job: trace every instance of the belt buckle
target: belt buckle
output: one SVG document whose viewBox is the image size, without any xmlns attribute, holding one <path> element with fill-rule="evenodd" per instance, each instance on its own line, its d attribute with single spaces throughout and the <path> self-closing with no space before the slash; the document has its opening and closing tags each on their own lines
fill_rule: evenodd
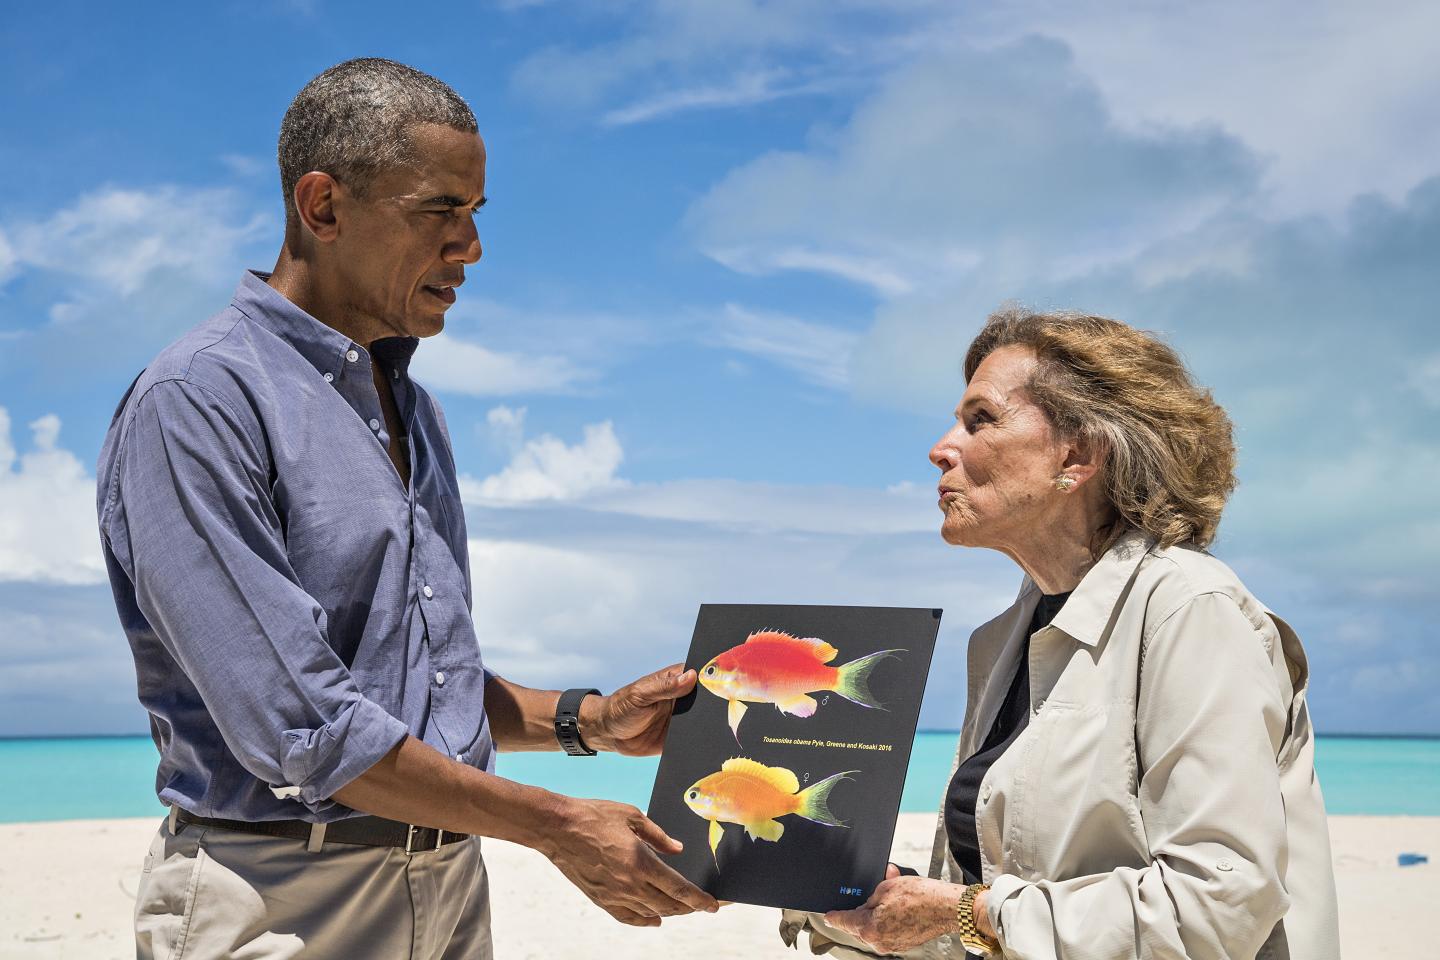
<svg viewBox="0 0 1440 960">
<path fill-rule="evenodd" d="M 443 837 L 444 831 L 440 829 L 436 828 L 436 839 L 433 847 L 417 851 L 414 847 L 414 837 L 416 830 L 421 828 L 413 824 L 407 824 L 407 830 L 404 851 L 407 855 L 412 855 L 419 852 L 431 852 L 439 849 L 443 843 Z"/>
</svg>

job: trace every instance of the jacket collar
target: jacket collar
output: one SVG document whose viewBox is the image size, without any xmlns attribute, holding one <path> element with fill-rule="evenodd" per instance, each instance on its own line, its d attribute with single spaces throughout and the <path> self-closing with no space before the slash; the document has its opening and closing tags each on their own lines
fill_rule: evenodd
<svg viewBox="0 0 1440 960">
<path fill-rule="evenodd" d="M 1154 538 L 1141 530 L 1130 530 L 1121 536 L 1084 576 L 1050 624 L 1083 645 L 1094 647 L 1100 642 L 1111 622 L 1119 602 L 1142 560 L 1154 544 Z M 1039 587 L 1026 575 L 1020 593 L 1021 607 L 1032 611 L 1038 601 Z"/>
</svg>

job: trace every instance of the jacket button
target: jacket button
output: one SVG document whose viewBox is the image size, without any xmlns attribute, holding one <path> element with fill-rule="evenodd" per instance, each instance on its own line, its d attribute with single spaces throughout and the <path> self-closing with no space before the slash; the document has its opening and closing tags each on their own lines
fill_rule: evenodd
<svg viewBox="0 0 1440 960">
<path fill-rule="evenodd" d="M 1230 871 L 1234 868 L 1232 862 L 1227 858 L 1221 858 L 1216 863 L 1217 870 L 1222 871 Z"/>
</svg>

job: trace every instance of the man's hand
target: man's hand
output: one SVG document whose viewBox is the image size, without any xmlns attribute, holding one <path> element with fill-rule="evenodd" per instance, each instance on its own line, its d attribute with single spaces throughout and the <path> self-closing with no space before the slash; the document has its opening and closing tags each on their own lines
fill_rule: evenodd
<svg viewBox="0 0 1440 960">
<path fill-rule="evenodd" d="M 660 752 L 669 725 L 674 700 L 690 692 L 698 679 L 695 671 L 685 669 L 683 663 L 678 663 L 643 677 L 617 690 L 608 697 L 588 697 L 582 702 L 580 712 L 580 733 L 587 745 L 596 750 L 604 749 L 631 756 L 653 755 Z"/>
<path fill-rule="evenodd" d="M 683 846 L 631 805 L 599 800 L 568 800 L 558 819 L 556 829 L 539 848 L 577 888 L 619 922 L 639 926 L 659 926 L 661 917 L 686 914 L 699 910 L 714 912 L 719 908 L 714 898 L 688 882 L 659 859 L 655 852 L 679 853 Z"/>
<path fill-rule="evenodd" d="M 825 922 L 864 941 L 880 953 L 901 953 L 956 929 L 955 909 L 963 887 L 943 881 L 913 876 L 899 876 L 893 864 L 887 870 L 887 879 L 878 885 L 866 903 L 855 909 L 825 913 Z"/>
</svg>

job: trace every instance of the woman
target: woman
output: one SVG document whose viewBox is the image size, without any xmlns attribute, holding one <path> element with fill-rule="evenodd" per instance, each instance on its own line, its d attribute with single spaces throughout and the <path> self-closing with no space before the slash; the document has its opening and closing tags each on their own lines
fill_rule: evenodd
<svg viewBox="0 0 1440 960">
<path fill-rule="evenodd" d="M 942 536 L 951 544 L 1000 550 L 1026 573 L 1016 603 L 970 637 L 967 704 L 955 770 L 944 804 L 928 877 L 906 876 L 895 866 L 862 908 L 823 916 L 787 912 L 781 931 L 789 942 L 809 926 L 812 950 L 855 956 L 877 953 L 960 958 L 966 950 L 1011 958 L 1288 958 L 1322 960 L 1338 957 L 1337 913 L 1324 807 L 1314 773 L 1305 656 L 1293 631 L 1252 596 L 1229 568 L 1206 552 L 1235 481 L 1230 421 L 1167 345 L 1116 320 L 1067 313 L 1035 314 L 1013 308 L 993 315 L 968 350 L 958 422 L 929 452 L 940 473 Z"/>
</svg>

